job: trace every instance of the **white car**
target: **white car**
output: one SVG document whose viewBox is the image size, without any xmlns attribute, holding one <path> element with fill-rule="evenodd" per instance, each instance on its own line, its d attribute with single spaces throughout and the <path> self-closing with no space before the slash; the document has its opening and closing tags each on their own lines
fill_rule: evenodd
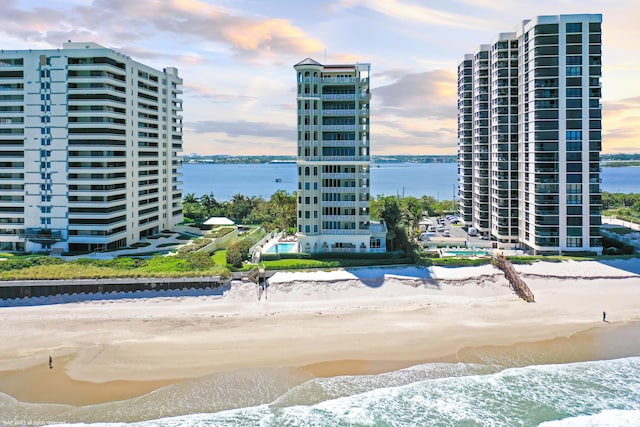
<svg viewBox="0 0 640 427">
<path fill-rule="evenodd" d="M 447 229 L 445 229 L 442 233 L 443 237 L 450 237 L 450 231 Z"/>
</svg>

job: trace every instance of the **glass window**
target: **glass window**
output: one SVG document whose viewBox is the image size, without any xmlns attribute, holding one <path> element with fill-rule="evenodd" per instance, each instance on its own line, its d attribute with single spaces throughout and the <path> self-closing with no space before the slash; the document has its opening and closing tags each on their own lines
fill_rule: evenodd
<svg viewBox="0 0 640 427">
<path fill-rule="evenodd" d="M 582 23 L 567 23 L 566 26 L 566 32 L 569 33 L 577 33 L 582 31 Z"/>
<path fill-rule="evenodd" d="M 566 59 L 566 65 L 582 65 L 582 56 L 576 56 L 578 55 L 574 56 L 567 56 Z"/>
<path fill-rule="evenodd" d="M 582 67 L 580 66 L 570 66 L 566 67 L 566 75 L 569 76 L 581 76 L 582 74 Z"/>
<path fill-rule="evenodd" d="M 566 93 L 567 97 L 581 97 L 582 95 L 582 89 L 577 87 L 567 87 L 566 89 Z"/>
<path fill-rule="evenodd" d="M 573 130 L 571 131 L 566 131 L 566 139 L 567 141 L 582 140 L 582 131 L 579 131 Z"/>
</svg>

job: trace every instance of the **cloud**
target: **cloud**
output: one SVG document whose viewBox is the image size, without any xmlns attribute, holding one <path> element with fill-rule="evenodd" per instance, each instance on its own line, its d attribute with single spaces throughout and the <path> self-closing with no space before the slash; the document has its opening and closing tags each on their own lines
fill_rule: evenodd
<svg viewBox="0 0 640 427">
<path fill-rule="evenodd" d="M 287 19 L 244 16 L 227 12 L 223 8 L 195 0 L 170 0 L 165 2 L 157 0 L 95 0 L 88 6 L 71 6 L 65 10 L 56 10 L 49 8 L 39 8 L 26 11 L 19 8 L 18 3 L 5 0 L 2 4 L 3 10 L 0 16 L 0 32 L 28 41 L 44 41 L 57 47 L 66 40 L 99 39 L 103 43 L 119 44 L 123 41 L 130 45 L 147 39 L 159 33 L 171 34 L 182 39 L 192 38 L 201 42 L 218 44 L 231 50 L 234 55 L 253 62 L 259 59 L 286 56 L 302 56 L 323 50 L 322 43 L 306 34 L 304 30 L 294 25 Z"/>
<path fill-rule="evenodd" d="M 618 112 L 631 110 L 636 109 L 640 109 L 640 96 L 636 97 L 628 98 L 615 101 L 603 101 L 602 104 L 603 110 L 608 113 L 609 112 Z"/>
<path fill-rule="evenodd" d="M 477 18 L 473 16 L 446 12 L 424 6 L 420 4 L 398 0 L 339 0 L 338 3 L 333 5 L 332 10 L 336 12 L 341 10 L 357 7 L 367 8 L 383 15 L 389 16 L 400 21 L 412 21 L 426 24 L 457 28 L 475 29 L 479 27 L 495 27 L 499 25 L 494 21 Z"/>
<path fill-rule="evenodd" d="M 383 114 L 387 114 L 404 117 L 438 118 L 444 118 L 448 119 L 457 117 L 457 74 L 442 70 L 436 70 L 420 73 L 406 74 L 394 83 L 373 89 L 374 105 L 379 104 L 378 111 Z"/>
<path fill-rule="evenodd" d="M 640 97 L 634 97 L 611 101 L 602 102 L 603 108 L 603 152 L 609 153 L 614 152 L 638 152 L 640 137 Z"/>
<path fill-rule="evenodd" d="M 247 136 L 265 138 L 273 137 L 286 139 L 292 141 L 296 141 L 295 125 L 288 126 L 279 124 L 263 122 L 251 122 L 242 120 L 238 121 L 220 121 L 208 120 L 206 121 L 190 122 L 188 126 L 189 130 L 199 134 L 204 133 L 221 133 L 233 138 Z"/>
<path fill-rule="evenodd" d="M 244 95 L 239 95 L 219 93 L 214 87 L 207 85 L 202 85 L 187 82 L 183 86 L 185 95 L 189 95 L 202 97 L 212 102 L 222 102 L 245 101 L 253 101 L 257 99 L 256 97 Z"/>
</svg>

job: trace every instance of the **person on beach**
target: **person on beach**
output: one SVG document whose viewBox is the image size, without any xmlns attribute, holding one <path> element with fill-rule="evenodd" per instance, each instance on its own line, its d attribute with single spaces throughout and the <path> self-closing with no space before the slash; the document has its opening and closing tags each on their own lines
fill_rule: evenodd
<svg viewBox="0 0 640 427">
<path fill-rule="evenodd" d="M 52 362 L 52 358 L 53 357 L 49 356 L 49 368 L 52 369 L 53 367 Z"/>
<path fill-rule="evenodd" d="M 606 322 L 606 313 L 604 310 L 602 313 L 602 318 L 603 322 Z"/>
</svg>

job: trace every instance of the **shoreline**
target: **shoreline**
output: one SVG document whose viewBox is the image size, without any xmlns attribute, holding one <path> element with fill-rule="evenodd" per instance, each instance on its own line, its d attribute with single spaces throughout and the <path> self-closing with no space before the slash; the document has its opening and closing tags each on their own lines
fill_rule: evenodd
<svg viewBox="0 0 640 427">
<path fill-rule="evenodd" d="M 640 355 L 640 342 L 635 339 L 640 333 L 640 321 L 632 322 L 619 322 L 583 330 L 569 336 L 562 336 L 536 341 L 519 342 L 508 345 L 486 345 L 474 347 L 464 347 L 455 353 L 438 358 L 406 360 L 331 360 L 300 366 L 283 366 L 279 368 L 301 370 L 316 378 L 382 374 L 427 364 L 455 364 L 460 363 L 496 366 L 501 369 L 552 364 L 561 364 L 616 359 Z M 48 366 L 37 366 L 11 371 L 0 371 L 0 391 L 24 403 L 60 404 L 78 406 L 95 405 L 132 399 L 152 393 L 167 386 L 176 385 L 195 378 L 178 378 L 171 380 L 154 380 L 142 381 L 120 380 L 97 383 L 70 378 L 65 371 L 65 367 L 72 357 L 68 356 L 54 363 L 54 368 L 49 370 Z M 614 342 L 625 343 L 621 346 L 610 345 Z M 40 381 L 46 374 L 47 382 Z"/>
<path fill-rule="evenodd" d="M 640 315 L 637 311 L 640 286 L 640 259 L 609 266 L 595 261 L 538 264 L 516 267 L 536 296 L 536 303 L 526 304 L 511 293 L 501 272 L 491 266 L 420 269 L 416 268 L 365 270 L 356 272 L 284 273 L 270 282 L 269 300 L 257 300 L 256 285 L 236 282 L 224 296 L 183 297 L 96 301 L 49 306 L 1 308 L 0 317 L 9 332 L 0 345 L 0 390 L 22 401 L 84 405 L 128 399 L 174 384 L 209 375 L 239 370 L 294 367 L 315 376 L 358 375 L 392 371 L 423 363 L 454 363 L 506 359 L 539 362 L 558 360 L 581 361 L 640 354 L 640 345 L 620 349 L 615 340 L 635 342 L 622 332 L 640 330 Z M 601 313 L 605 308 L 612 323 L 602 323 Z M 572 352 L 555 354 L 553 349 L 566 349 L 568 344 Z M 48 369 L 48 356 L 53 355 L 54 370 Z"/>
</svg>

